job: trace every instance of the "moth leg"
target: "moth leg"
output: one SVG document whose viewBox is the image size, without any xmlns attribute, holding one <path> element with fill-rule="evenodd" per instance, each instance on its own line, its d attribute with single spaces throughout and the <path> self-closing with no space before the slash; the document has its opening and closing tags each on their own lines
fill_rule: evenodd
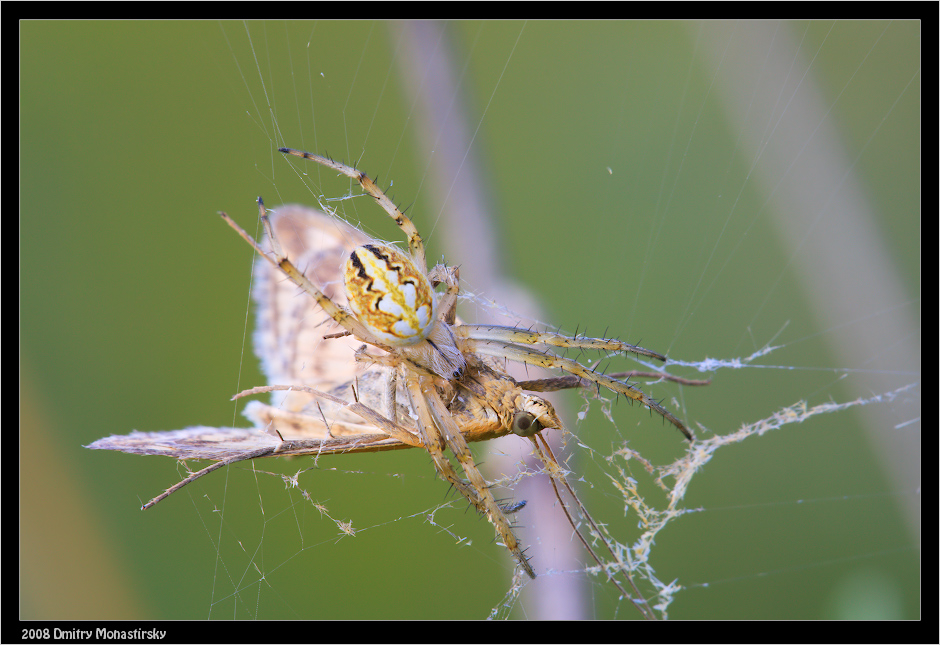
<svg viewBox="0 0 940 645">
<path fill-rule="evenodd" d="M 409 430 L 358 401 L 350 402 L 330 394 L 306 386 L 294 385 L 276 385 L 253 388 L 242 392 L 233 397 L 235 399 L 254 394 L 276 391 L 302 391 L 345 407 L 392 438 L 410 447 L 425 447 L 421 440 L 413 435 Z M 142 506 L 142 510 L 148 509 L 191 482 L 219 468 L 242 461 L 277 455 L 283 447 L 292 447 L 293 442 L 288 440 L 275 445 L 242 452 L 216 462 L 188 476 Z M 312 444 L 308 454 L 318 454 L 318 448 Z M 292 450 L 291 455 L 303 454 Z M 259 432 L 266 432 L 266 429 L 259 429 Z"/>
</svg>

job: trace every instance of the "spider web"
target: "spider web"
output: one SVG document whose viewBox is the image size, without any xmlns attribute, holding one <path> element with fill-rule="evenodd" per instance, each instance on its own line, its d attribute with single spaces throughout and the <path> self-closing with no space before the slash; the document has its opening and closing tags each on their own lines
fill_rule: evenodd
<svg viewBox="0 0 940 645">
<path fill-rule="evenodd" d="M 108 52 L 147 42 L 130 56 L 142 78 L 158 58 L 197 72 L 198 79 L 152 72 L 153 94 L 97 90 L 134 117 L 133 131 L 165 120 L 169 105 L 195 101 L 197 115 L 173 120 L 185 146 L 166 136 L 170 159 L 141 161 L 142 141 L 131 156 L 88 147 L 102 132 L 82 111 L 79 88 L 66 92 L 85 137 L 63 138 L 59 159 L 88 159 L 68 173 L 49 171 L 48 155 L 38 165 L 48 185 L 28 188 L 25 159 L 23 194 L 71 196 L 72 183 L 93 184 L 98 195 L 23 214 L 24 292 L 44 295 L 23 311 L 24 356 L 50 355 L 40 391 L 57 393 L 46 407 L 70 421 L 58 444 L 86 444 L 109 433 L 245 423 L 227 396 L 263 382 L 252 353 L 247 295 L 251 251 L 210 214 L 224 209 L 251 232 L 257 194 L 269 205 L 320 203 L 382 240 L 402 237 L 379 207 L 330 172 L 285 162 L 275 148 L 285 145 L 331 155 L 367 171 L 413 218 L 429 245 L 429 257 L 461 266 L 461 317 L 620 338 L 669 355 L 668 373 L 712 381 L 706 388 L 639 380 L 640 386 L 691 426 L 698 440 L 692 447 L 650 411 L 586 390 L 554 397 L 567 430 L 548 437 L 597 530 L 567 497 L 571 513 L 607 571 L 581 550 L 528 443 L 511 436 L 472 449 L 505 503 L 528 502 L 513 515 L 539 577 L 534 582 L 513 578 L 513 563 L 488 524 L 442 483 L 421 451 L 245 463 L 204 477 L 142 515 L 134 504 L 175 482 L 172 461 L 132 456 L 83 453 L 80 471 L 94 477 L 94 513 L 109 538 L 43 549 L 44 559 L 63 549 L 79 564 L 101 543 L 129 582 L 100 584 L 115 597 L 139 595 L 143 616 L 173 618 L 639 618 L 636 608 L 606 578 L 625 565 L 656 616 L 672 618 L 915 617 L 919 615 L 920 447 L 920 27 L 911 22 L 679 23 L 399 23 L 161 23 L 152 40 L 145 24 L 108 41 Z M 29 262 L 29 228 L 57 214 L 55 232 L 78 220 L 106 239 L 71 238 Z M 58 469 L 44 464 L 20 478 L 56 504 L 43 514 L 64 523 L 61 496 L 75 485 L 44 486 Z M 98 316 L 82 307 L 90 284 L 113 288 L 122 304 Z M 647 368 L 633 359 L 569 352 L 568 356 L 613 372 Z M 77 45 L 56 64 L 99 70 L 103 62 Z M 24 136 L 40 151 L 54 148 L 29 122 L 55 102 L 24 112 Z M 48 327 L 67 311 L 81 332 Z M 137 332 L 122 346 L 108 339 L 120 326 Z M 124 223 L 138 218 L 152 226 L 128 236 Z M 116 266 L 134 267 L 133 283 L 114 276 Z M 62 340 L 75 336 L 84 349 L 70 353 Z M 41 266 L 62 258 L 73 262 L 45 273 Z M 108 358 L 89 356 L 88 347 L 109 347 Z M 157 376 L 162 362 L 177 366 L 172 376 Z M 175 192 L 195 183 L 200 198 Z M 84 375 L 62 388 L 62 373 Z"/>
<path fill-rule="evenodd" d="M 635 617 L 639 615 L 606 577 L 626 567 L 657 616 L 821 616 L 876 581 L 889 581 L 881 606 L 895 607 L 902 595 L 897 563 L 917 555 L 908 542 L 918 498 L 918 478 L 891 476 L 891 443 L 917 441 L 919 425 L 918 300 L 884 283 L 873 290 L 894 295 L 859 303 L 861 285 L 824 266 L 835 261 L 853 272 L 852 249 L 868 252 L 865 237 L 875 200 L 857 186 L 855 175 L 889 136 L 878 122 L 895 123 L 900 105 L 916 105 L 919 68 L 910 64 L 844 156 L 820 157 L 848 119 L 839 112 L 855 92 L 865 95 L 875 61 L 909 25 L 801 24 L 685 25 L 686 57 L 653 49 L 640 26 L 619 25 L 639 43 L 621 53 L 625 61 L 642 52 L 657 63 L 619 65 L 619 80 L 596 85 L 614 95 L 613 142 L 547 144 L 562 180 L 542 186 L 543 165 L 531 156 L 479 138 L 491 123 L 524 102 L 537 44 L 552 39 L 548 25 L 394 26 L 357 33 L 362 63 L 341 73 L 334 99 L 343 102 L 343 124 L 321 106 L 317 56 L 274 52 L 294 36 L 260 40 L 257 27 L 247 26 L 259 65 L 239 59 L 248 84 L 267 79 L 264 60 L 309 66 L 314 123 L 286 126 L 284 104 L 255 90 L 256 120 L 272 143 L 325 151 L 377 174 L 391 195 L 407 195 L 421 232 L 461 270 L 466 290 L 461 316 L 567 331 L 626 334 L 625 339 L 669 352 L 671 374 L 714 380 L 706 389 L 655 383 L 646 388 L 690 421 L 700 440 L 691 449 L 649 412 L 587 391 L 561 399 L 569 430 L 560 440 L 569 477 L 599 527 L 596 531 L 568 500 L 583 533 L 602 556 L 602 568 L 581 552 L 555 504 L 552 529 L 532 507 L 519 512 L 520 534 L 542 576 L 533 583 L 506 577 L 511 568 L 484 521 L 476 521 L 459 496 L 445 494 L 422 454 L 401 457 L 417 471 L 367 458 L 365 468 L 333 462 L 292 481 L 286 511 L 303 542 L 274 572 L 333 556 L 355 562 L 376 533 L 386 559 L 405 561 L 405 570 L 462 588 L 466 575 L 453 572 L 460 560 L 497 562 L 505 593 L 494 600 L 495 581 L 482 581 L 492 617 L 552 616 Z M 272 187 L 284 201 L 314 199 L 382 238 L 395 235 L 373 204 L 314 168 L 298 179 L 274 165 Z M 525 447 L 497 445 L 475 452 L 509 501 L 531 496 L 534 486 L 551 489 Z M 893 515 L 894 539 L 836 551 L 825 530 L 850 515 L 864 534 L 872 530 L 857 514 Z M 827 579 L 830 593 L 789 608 L 714 606 L 724 595 L 752 587 L 773 598 Z M 846 481 L 844 470 L 864 459 L 846 444 L 866 443 L 885 460 L 879 486 Z M 486 200 L 461 180 L 479 172 L 508 196 L 495 222 L 478 221 Z M 340 490 L 365 484 L 367 503 L 383 511 L 341 510 Z M 658 185 L 646 191 L 633 149 L 659 167 Z M 902 321 L 890 351 L 859 343 Z M 604 370 L 645 369 L 631 360 L 581 355 Z M 362 75 L 381 46 L 394 51 L 393 61 L 366 80 Z M 668 102 L 678 101 L 663 124 L 649 111 L 638 125 L 634 110 Z M 401 160 L 416 139 L 425 152 L 413 177 Z M 465 608 L 415 610 L 412 617 L 475 616 Z M 782 477 L 793 489 L 762 481 L 770 465 L 791 471 Z M 771 541 L 758 527 L 770 513 L 769 525 L 795 523 Z M 388 499 L 377 492 L 389 478 L 409 480 Z M 877 265 L 864 277 L 889 281 L 896 268 Z M 235 581 L 235 596 L 215 596 L 221 607 L 255 586 Z M 391 81 L 402 85 L 401 109 L 383 91 Z M 313 525 L 331 536 L 311 545 L 305 540 Z M 440 67 L 452 40 L 459 53 L 450 68 Z M 497 278 L 508 264 L 518 269 L 517 283 Z M 834 76 L 820 98 L 814 74 Z M 339 485 L 319 479 L 321 470 L 345 475 Z M 822 70 L 821 57 L 855 54 Z M 459 119 L 468 99 L 482 116 Z M 829 173 L 817 184 L 807 183 L 819 164 Z M 670 136 L 650 145 L 654 124 Z M 800 280 L 822 282 L 820 295 L 801 285 Z M 529 305 L 537 292 L 551 315 Z M 592 93 L 566 78 L 568 92 Z M 420 555 L 443 542 L 443 556 Z M 329 36 L 312 26 L 311 43 Z M 265 510 L 265 537 L 276 522 Z M 751 268 L 766 261 L 770 269 L 758 276 Z M 559 61 L 558 75 L 577 74 Z M 793 185 L 820 193 L 801 197 Z M 497 237 L 487 246 L 473 236 Z M 497 59 L 481 64 L 482 50 Z"/>
</svg>

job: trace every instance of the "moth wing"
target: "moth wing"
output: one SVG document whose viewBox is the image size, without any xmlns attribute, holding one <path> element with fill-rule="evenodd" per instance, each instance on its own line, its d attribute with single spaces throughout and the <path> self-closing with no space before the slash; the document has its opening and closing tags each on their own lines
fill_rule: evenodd
<svg viewBox="0 0 940 645">
<path fill-rule="evenodd" d="M 288 435 L 300 438 L 282 440 L 276 433 L 269 433 L 257 428 L 218 428 L 199 426 L 180 430 L 157 432 L 133 432 L 127 435 L 116 435 L 100 439 L 85 447 L 90 449 L 113 450 L 134 454 L 165 456 L 180 459 L 202 459 L 218 461 L 241 457 L 246 458 L 269 455 L 332 454 L 337 453 L 387 450 L 411 447 L 391 437 L 366 422 L 355 423 L 333 422 L 329 427 L 337 434 L 331 437 L 324 426 L 320 432 L 310 432 L 316 421 L 301 413 L 291 413 L 257 402 L 250 402 L 245 414 L 260 424 L 266 419 L 272 421 Z M 294 425 L 300 425 L 299 433 Z"/>
<path fill-rule="evenodd" d="M 213 428 L 200 426 L 181 430 L 158 432 L 136 432 L 126 435 L 115 435 L 97 440 L 85 448 L 92 449 L 114 450 L 133 454 L 170 456 L 179 459 L 200 459 L 223 460 L 239 454 L 267 447 L 275 448 L 280 443 L 278 439 L 256 429 L 244 428 Z"/>
<path fill-rule="evenodd" d="M 257 325 L 254 337 L 255 350 L 262 362 L 262 368 L 270 385 L 302 385 L 328 391 L 343 383 L 352 382 L 367 370 L 353 360 L 355 351 L 362 343 L 351 336 L 323 339 L 326 335 L 344 332 L 323 310 L 314 298 L 295 285 L 267 261 L 256 261 L 252 294 L 257 306 Z M 340 220 L 313 209 L 297 205 L 285 205 L 267 213 L 273 229 L 285 255 L 315 285 L 338 306 L 347 307 L 343 281 L 345 262 L 354 248 L 374 240 L 363 232 Z M 274 392 L 271 405 L 290 412 L 317 411 L 309 394 L 294 392 Z M 270 240 L 264 238 L 261 247 L 270 252 Z M 342 398 L 351 399 L 351 391 Z"/>
<path fill-rule="evenodd" d="M 102 438 L 86 447 L 150 455 L 163 455 L 183 459 L 225 459 L 256 450 L 279 447 L 277 454 L 292 454 L 387 449 L 407 446 L 393 439 L 342 406 L 322 401 L 305 392 L 273 392 L 271 406 L 254 400 L 245 407 L 245 416 L 254 423 L 255 428 L 216 428 L 201 426 L 165 432 L 136 432 Z M 327 339 L 323 336 L 343 331 L 312 298 L 266 261 L 257 261 L 252 292 L 257 308 L 257 326 L 254 337 L 255 349 L 269 384 L 306 386 L 331 392 L 337 397 L 353 401 L 353 386 L 360 400 L 371 406 L 379 406 L 383 376 L 378 369 L 356 364 L 353 354 L 362 343 L 349 336 Z M 299 205 L 286 205 L 267 213 L 282 250 L 296 267 L 338 306 L 347 306 L 342 279 L 346 260 L 351 250 L 374 239 L 352 226 L 322 212 Z M 296 443 L 296 448 L 285 449 L 281 441 Z M 272 244 L 266 237 L 261 244 L 269 252 Z"/>
</svg>

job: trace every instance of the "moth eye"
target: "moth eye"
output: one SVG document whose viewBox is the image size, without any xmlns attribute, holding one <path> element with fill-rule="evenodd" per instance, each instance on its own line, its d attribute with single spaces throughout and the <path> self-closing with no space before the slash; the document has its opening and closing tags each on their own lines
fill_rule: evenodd
<svg viewBox="0 0 940 645">
<path fill-rule="evenodd" d="M 534 415 L 526 411 L 516 412 L 514 417 L 511 431 L 518 436 L 526 437 L 530 437 L 541 431 L 542 427 Z"/>
<path fill-rule="evenodd" d="M 367 244 L 354 249 L 347 260 L 344 279 L 347 298 L 350 307 L 360 321 L 381 341 L 392 346 L 406 346 L 415 344 L 426 339 L 434 322 L 434 293 L 425 274 L 417 269 L 411 259 L 401 251 L 393 247 L 376 244 Z"/>
</svg>

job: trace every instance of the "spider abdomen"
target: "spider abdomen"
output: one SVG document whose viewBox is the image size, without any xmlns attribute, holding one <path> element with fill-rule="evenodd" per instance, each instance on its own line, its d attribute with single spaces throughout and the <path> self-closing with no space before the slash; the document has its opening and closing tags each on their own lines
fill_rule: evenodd
<svg viewBox="0 0 940 645">
<path fill-rule="evenodd" d="M 375 244 L 367 244 L 353 249 L 347 261 L 345 272 L 345 289 L 349 305 L 361 323 L 380 340 L 391 346 L 404 346 L 413 345 L 426 339 L 429 335 L 434 322 L 434 293 L 426 276 L 418 270 L 408 256 L 394 247 Z"/>
</svg>

